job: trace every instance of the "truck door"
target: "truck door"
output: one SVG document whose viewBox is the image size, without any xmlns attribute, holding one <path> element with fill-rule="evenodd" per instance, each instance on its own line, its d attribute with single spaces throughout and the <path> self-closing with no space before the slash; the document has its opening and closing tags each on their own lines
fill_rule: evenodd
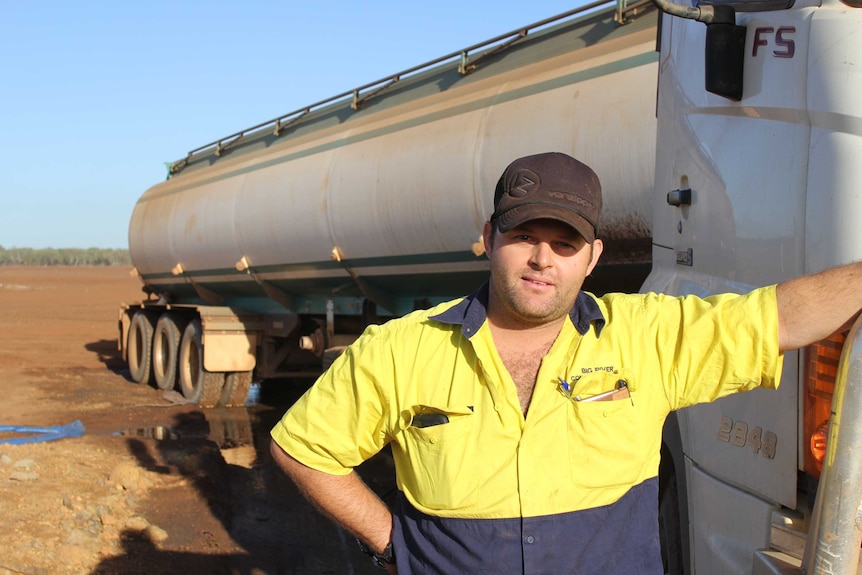
<svg viewBox="0 0 862 575">
<path fill-rule="evenodd" d="M 810 126 L 806 109 L 806 61 L 803 56 L 811 9 L 737 13 L 737 23 L 746 26 L 743 100 L 736 102 L 704 91 L 704 47 L 706 28 L 702 23 L 664 16 L 660 64 L 653 267 L 643 291 L 704 295 L 725 292 L 743 292 L 803 273 Z M 798 382 L 796 352 L 785 357 L 784 377 L 779 391 L 758 390 L 678 412 L 684 458 L 675 465 L 685 464 L 693 562 L 697 574 L 750 572 L 753 550 L 768 546 L 771 511 L 777 505 L 796 507 Z"/>
</svg>

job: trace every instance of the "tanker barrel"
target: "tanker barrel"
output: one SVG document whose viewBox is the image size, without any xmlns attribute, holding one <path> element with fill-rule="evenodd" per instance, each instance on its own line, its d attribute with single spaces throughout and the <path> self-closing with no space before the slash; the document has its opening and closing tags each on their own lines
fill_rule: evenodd
<svg viewBox="0 0 862 575">
<path fill-rule="evenodd" d="M 587 288 L 597 292 L 637 290 L 651 263 L 652 192 L 655 168 L 655 106 L 658 57 L 655 51 L 656 10 L 647 2 L 622 26 L 615 21 L 616 5 L 590 12 L 599 2 L 513 31 L 384 78 L 198 147 L 175 163 L 172 177 L 148 189 L 136 203 L 129 225 L 129 254 L 144 283 L 164 300 L 177 304 L 230 306 L 265 315 L 291 313 L 322 318 L 331 299 L 336 317 L 361 317 L 370 301 L 393 317 L 470 293 L 487 279 L 489 264 L 477 240 L 493 208 L 493 188 L 501 172 L 516 157 L 552 150 L 567 153 L 590 165 L 600 176 L 606 199 L 599 231 L 607 249 Z M 459 69 L 465 62 L 471 72 L 465 76 Z"/>
</svg>

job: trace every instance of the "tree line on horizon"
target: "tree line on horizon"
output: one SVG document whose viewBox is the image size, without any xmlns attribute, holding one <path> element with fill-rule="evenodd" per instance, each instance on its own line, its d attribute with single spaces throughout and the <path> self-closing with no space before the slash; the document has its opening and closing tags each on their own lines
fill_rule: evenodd
<svg viewBox="0 0 862 575">
<path fill-rule="evenodd" d="M 19 248 L 15 247 L 7 249 L 0 245 L 0 266 L 18 265 L 23 266 L 75 266 L 79 265 L 94 266 L 132 266 L 128 249 L 94 248 Z"/>
</svg>

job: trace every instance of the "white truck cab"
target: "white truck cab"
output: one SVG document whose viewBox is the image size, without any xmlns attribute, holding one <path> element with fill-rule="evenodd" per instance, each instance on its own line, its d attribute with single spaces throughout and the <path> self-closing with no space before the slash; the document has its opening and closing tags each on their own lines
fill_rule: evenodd
<svg viewBox="0 0 862 575">
<path fill-rule="evenodd" d="M 856 0 L 744 1 L 685 6 L 656 2 L 665 12 L 659 26 L 659 73 L 653 233 L 653 269 L 641 290 L 683 295 L 740 292 L 862 258 L 862 136 L 862 5 Z M 672 541 L 677 524 L 681 535 L 677 560 L 675 543 L 666 544 L 670 573 L 724 574 L 753 573 L 857 573 L 862 519 L 862 464 L 857 457 L 843 480 L 843 493 L 826 504 L 838 508 L 850 525 L 843 551 L 836 552 L 834 527 L 820 528 L 821 550 L 816 552 L 816 521 L 812 519 L 815 489 L 824 492 L 824 446 L 841 343 L 824 342 L 823 346 L 786 354 L 781 386 L 777 392 L 760 390 L 680 411 L 668 422 L 663 470 L 663 529 Z M 862 427 L 862 419 L 845 416 L 846 427 Z M 833 435 L 837 433 L 835 407 L 832 408 Z"/>
</svg>

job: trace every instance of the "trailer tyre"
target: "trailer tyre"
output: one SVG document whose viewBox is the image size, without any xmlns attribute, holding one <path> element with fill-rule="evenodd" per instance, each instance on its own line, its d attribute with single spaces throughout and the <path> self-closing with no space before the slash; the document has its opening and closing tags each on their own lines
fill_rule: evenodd
<svg viewBox="0 0 862 575">
<path fill-rule="evenodd" d="M 156 324 L 153 337 L 152 356 L 152 366 L 155 383 L 158 388 L 164 390 L 172 390 L 176 385 L 178 373 L 178 361 L 179 349 L 182 333 L 179 323 L 179 318 L 173 314 L 166 313 L 161 316 Z"/>
<path fill-rule="evenodd" d="M 227 374 L 224 385 L 218 405 L 227 407 L 234 406 L 244 406 L 247 400 L 252 380 L 252 371 L 246 371 L 244 372 L 232 372 Z"/>
<path fill-rule="evenodd" d="M 132 381 L 139 384 L 144 383 L 151 384 L 153 379 L 151 355 L 154 329 L 153 320 L 148 314 L 142 311 L 138 311 L 132 317 L 127 338 L 127 361 Z"/>
<path fill-rule="evenodd" d="M 184 397 L 204 407 L 214 407 L 220 398 L 225 379 L 225 373 L 206 371 L 204 367 L 204 351 L 202 341 L 202 329 L 199 319 L 194 319 L 186 326 L 180 343 L 179 364 L 179 386 Z"/>
</svg>

